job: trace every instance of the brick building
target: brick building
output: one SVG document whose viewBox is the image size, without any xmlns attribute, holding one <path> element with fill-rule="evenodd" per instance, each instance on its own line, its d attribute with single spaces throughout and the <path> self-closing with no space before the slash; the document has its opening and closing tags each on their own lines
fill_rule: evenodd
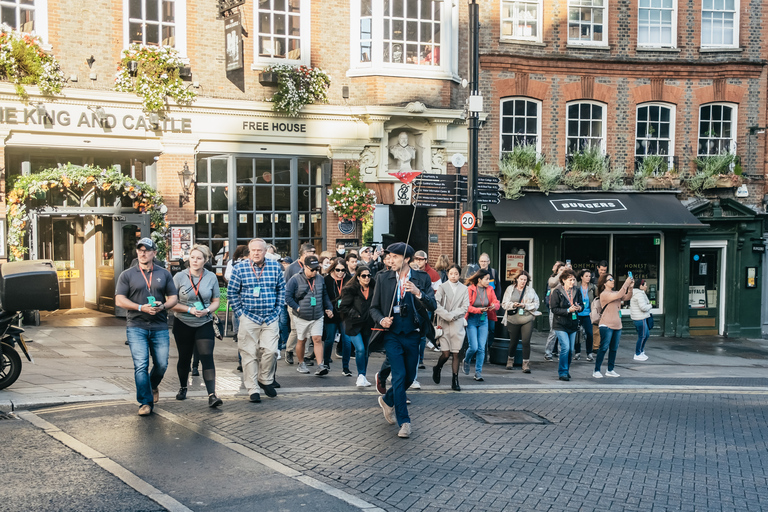
<svg viewBox="0 0 768 512">
<path fill-rule="evenodd" d="M 480 171 L 499 173 L 499 159 L 516 145 L 535 144 L 539 153 L 568 172 L 571 156 L 587 146 L 596 147 L 609 156 L 612 166 L 626 169 L 619 184 L 607 192 L 599 188 L 556 189 L 547 196 L 531 187 L 523 198 L 494 206 L 480 236 L 480 247 L 492 253 L 494 264 L 511 270 L 519 262 L 532 271 L 535 287 L 542 291 L 554 260 L 572 260 L 574 268 L 594 268 L 597 261 L 607 259 L 611 272 L 622 282 L 630 271 L 650 283 L 657 328 L 668 335 L 718 334 L 733 336 L 761 335 L 761 300 L 764 293 L 763 241 L 765 204 L 767 87 L 768 29 L 762 18 L 764 3 L 757 0 L 696 1 L 492 0 L 481 5 L 481 87 L 489 118 L 481 136 Z M 744 187 L 711 188 L 692 195 L 684 180 L 698 171 L 694 159 L 720 153 L 737 154 Z M 637 192 L 633 178 L 649 155 L 665 159 L 663 171 L 676 171 L 683 183 Z M 615 208 L 602 207 L 615 199 Z"/>
<path fill-rule="evenodd" d="M 412 169 L 438 173 L 450 172 L 449 155 L 466 151 L 466 127 L 461 116 L 465 94 L 459 83 L 466 53 L 459 52 L 461 26 L 466 24 L 466 7 L 453 2 L 360 0 L 333 1 L 285 0 L 248 1 L 232 11 L 241 14 L 243 66 L 226 71 L 225 20 L 214 1 L 168 0 L 115 0 L 85 3 L 72 0 L 1 0 L 2 21 L 19 30 L 36 33 L 60 63 L 67 82 L 61 95 L 45 96 L 30 86 L 28 102 L 19 99 L 10 83 L 0 83 L 2 146 L 6 180 L 62 164 L 116 166 L 125 174 L 152 184 L 165 196 L 171 226 L 192 226 L 194 242 L 209 243 L 221 270 L 230 249 L 257 235 L 276 245 L 281 254 L 295 256 L 301 243 L 311 241 L 320 251 L 343 239 L 356 246 L 361 239 L 360 225 L 350 234 L 342 234 L 324 199 L 328 186 L 340 179 L 347 160 L 359 161 L 363 178 L 378 194 L 377 235 L 406 236 L 411 207 L 396 205 L 395 179 L 388 173 L 399 169 L 390 149 L 404 133 L 413 149 Z M 53 258 L 62 274 L 63 307 L 93 307 L 112 311 L 113 279 L 129 263 L 136 235 L 148 235 L 148 220 L 121 204 L 97 204 L 86 197 L 68 197 L 37 211 L 31 219 L 27 242 L 31 258 Z M 143 112 L 140 96 L 114 91 L 115 75 L 123 52 L 132 43 L 176 47 L 190 71 L 184 85 L 198 96 L 188 107 L 170 101 L 164 112 Z M 321 67 L 331 78 L 327 104 L 306 105 L 295 118 L 273 111 L 270 100 L 277 89 L 260 74 L 272 63 Z M 419 211 L 413 242 L 432 256 L 453 251 L 453 211 Z M 186 167 L 196 175 L 186 202 L 180 174 Z M 437 235 L 437 243 L 429 243 L 429 233 Z M 54 122 L 40 122 L 48 115 Z"/>
</svg>

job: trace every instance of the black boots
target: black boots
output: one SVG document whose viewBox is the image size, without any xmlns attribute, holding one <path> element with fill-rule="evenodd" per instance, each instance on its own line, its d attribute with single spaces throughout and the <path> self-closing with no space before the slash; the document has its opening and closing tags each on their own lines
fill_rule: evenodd
<svg viewBox="0 0 768 512">
<path fill-rule="evenodd" d="M 435 384 L 440 384 L 441 378 L 441 369 L 443 369 L 439 366 L 437 365 L 433 367 L 432 378 Z"/>
<path fill-rule="evenodd" d="M 454 373 L 452 377 L 452 380 L 451 389 L 455 391 L 461 391 L 459 384 L 458 374 Z"/>
</svg>

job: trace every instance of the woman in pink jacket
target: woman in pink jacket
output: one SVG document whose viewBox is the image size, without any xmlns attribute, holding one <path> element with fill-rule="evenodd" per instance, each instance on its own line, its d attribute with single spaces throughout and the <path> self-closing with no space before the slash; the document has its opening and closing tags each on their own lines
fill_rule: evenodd
<svg viewBox="0 0 768 512">
<path fill-rule="evenodd" d="M 489 316 L 499 309 L 500 303 L 494 294 L 494 290 L 490 285 L 491 275 L 486 269 L 481 269 L 467 280 L 469 299 L 468 311 L 466 315 L 467 325 L 466 331 L 469 343 L 469 348 L 466 353 L 463 366 L 464 374 L 469 375 L 472 356 L 476 357 L 474 381 L 483 381 L 482 368 L 485 357 L 485 346 L 488 334 Z"/>
<path fill-rule="evenodd" d="M 601 367 L 606 351 L 608 351 L 608 370 L 605 375 L 611 377 L 619 377 L 620 375 L 614 371 L 615 360 L 620 340 L 622 328 L 620 309 L 621 302 L 632 298 L 632 292 L 634 283 L 633 279 L 627 279 L 619 291 L 615 291 L 615 282 L 612 274 L 606 273 L 598 281 L 598 291 L 602 313 L 599 321 L 600 347 L 595 360 L 594 378 L 602 378 Z"/>
</svg>

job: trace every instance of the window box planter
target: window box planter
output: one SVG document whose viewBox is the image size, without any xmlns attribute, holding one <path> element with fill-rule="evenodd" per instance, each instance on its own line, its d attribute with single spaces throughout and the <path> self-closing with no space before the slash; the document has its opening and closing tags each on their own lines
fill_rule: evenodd
<svg viewBox="0 0 768 512">
<path fill-rule="evenodd" d="M 278 84 L 278 77 L 277 73 L 271 72 L 261 72 L 259 75 L 259 82 L 262 86 L 267 87 L 276 87 Z"/>
</svg>

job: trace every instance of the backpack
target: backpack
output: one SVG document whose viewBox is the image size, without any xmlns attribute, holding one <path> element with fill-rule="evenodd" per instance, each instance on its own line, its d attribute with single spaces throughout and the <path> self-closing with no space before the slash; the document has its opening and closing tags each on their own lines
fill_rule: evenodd
<svg viewBox="0 0 768 512">
<path fill-rule="evenodd" d="M 591 306 L 590 316 L 590 320 L 593 325 L 598 325 L 602 314 L 602 309 L 599 298 L 595 298 Z"/>
</svg>

